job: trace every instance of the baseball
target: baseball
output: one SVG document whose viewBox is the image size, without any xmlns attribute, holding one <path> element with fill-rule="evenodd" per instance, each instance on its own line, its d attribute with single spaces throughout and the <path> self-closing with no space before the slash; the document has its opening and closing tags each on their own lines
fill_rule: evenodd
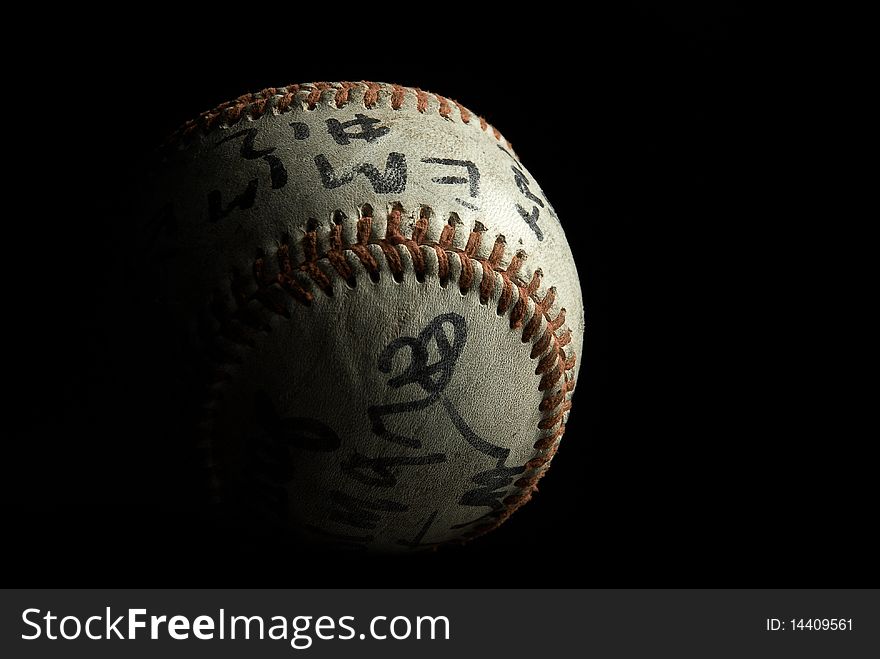
<svg viewBox="0 0 880 659">
<path fill-rule="evenodd" d="M 560 221 L 542 190 L 497 129 L 456 102 L 436 94 L 392 84 L 343 82 L 288 85 L 238 97 L 182 126 L 162 149 L 143 232 L 149 237 L 158 293 L 205 378 L 194 431 L 214 502 L 246 501 L 254 513 L 294 529 L 308 540 L 353 549 L 386 552 L 405 551 L 473 538 L 497 527 L 530 498 L 560 444 L 572 403 L 584 330 L 584 311 L 577 271 Z"/>
</svg>

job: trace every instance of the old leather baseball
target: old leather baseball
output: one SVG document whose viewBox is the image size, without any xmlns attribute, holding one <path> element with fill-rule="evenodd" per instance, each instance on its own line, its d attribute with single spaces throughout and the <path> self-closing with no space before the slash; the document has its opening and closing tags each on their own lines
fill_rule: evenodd
<svg viewBox="0 0 880 659">
<path fill-rule="evenodd" d="M 298 84 L 248 94 L 203 114 L 179 130 L 164 148 L 147 226 L 160 269 L 161 295 L 208 374 L 197 424 L 198 440 L 215 500 L 248 499 L 256 513 L 282 520 L 313 540 L 357 549 L 399 551 L 472 538 L 496 527 L 530 497 L 560 443 L 571 405 L 584 329 L 583 305 L 575 264 L 560 221 L 538 185 L 497 130 L 459 104 L 436 94 L 395 85 L 363 82 Z"/>
</svg>

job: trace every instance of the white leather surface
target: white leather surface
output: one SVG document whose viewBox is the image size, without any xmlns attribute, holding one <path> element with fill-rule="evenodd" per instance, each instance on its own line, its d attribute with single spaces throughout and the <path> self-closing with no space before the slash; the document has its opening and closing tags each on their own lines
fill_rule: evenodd
<svg viewBox="0 0 880 659">
<path fill-rule="evenodd" d="M 310 86 L 302 86 L 284 113 L 270 110 L 286 90 L 271 94 L 263 116 L 195 134 L 170 150 L 161 170 L 151 215 L 172 209 L 174 230 L 159 232 L 157 251 L 173 255 L 162 259 L 164 296 L 188 329 L 191 342 L 216 362 L 216 381 L 209 390 L 202 426 L 221 495 L 240 482 L 263 482 L 269 507 L 291 518 L 315 537 L 369 549 L 392 550 L 457 539 L 503 514 L 504 498 L 528 493 L 513 483 L 541 469 L 482 483 L 479 474 L 498 468 L 519 468 L 544 452 L 532 446 L 554 428 L 540 430 L 542 392 L 529 351 L 564 306 L 566 322 L 554 334 L 572 334 L 564 356 L 580 355 L 584 322 L 578 277 L 564 232 L 538 185 L 501 140 L 473 114 L 466 124 L 457 105 L 441 117 L 439 98 L 429 94 L 424 112 L 417 109 L 417 93 L 406 89 L 400 109 L 391 109 L 392 88 L 382 85 L 372 108 L 364 107 L 364 86 L 352 86 L 345 106 L 336 107 L 338 86 L 330 86 L 309 111 Z M 457 229 L 449 252 L 450 283 L 440 286 L 436 251 L 427 246 L 419 248 L 426 261 L 425 281 L 418 281 L 408 249 L 397 245 L 405 273 L 396 281 L 378 244 L 368 246 L 380 269 L 376 283 L 351 251 L 345 257 L 356 279 L 351 288 L 324 257 L 318 263 L 334 287 L 330 298 L 302 273 L 296 276 L 315 297 L 308 307 L 272 285 L 268 296 L 285 311 L 276 314 L 254 298 L 239 304 L 238 316 L 218 313 L 217 308 L 235 309 L 235 291 L 255 292 L 253 264 L 262 253 L 270 275 L 279 271 L 275 255 L 283 240 L 289 240 L 293 265 L 306 259 L 301 242 L 309 228 L 317 232 L 320 255 L 327 253 L 334 220 L 341 222 L 344 243 L 357 243 L 356 225 L 367 203 L 373 208 L 371 244 L 385 237 L 386 217 L 395 203 L 403 210 L 402 233 L 409 237 L 420 214 L 429 217 L 425 243 L 436 244 L 450 219 Z M 510 328 L 510 309 L 496 313 L 504 281 L 496 271 L 489 304 L 480 304 L 481 259 L 487 259 L 499 234 L 507 243 L 497 271 L 506 268 L 518 249 L 527 255 L 514 282 L 527 287 L 538 268 L 544 275 L 523 319 L 526 325 L 550 286 L 556 289 L 555 301 L 528 344 L 522 341 L 523 327 Z M 421 334 L 428 364 L 446 363 L 448 381 L 425 407 L 381 415 L 385 431 L 378 433 L 368 411 L 431 396 L 414 376 L 396 388 L 388 383 L 411 367 L 413 348 L 388 349 L 393 342 L 413 344 Z M 460 252 L 474 228 L 483 232 L 470 291 L 459 291 Z M 460 355 L 439 354 L 440 332 L 451 345 L 459 339 Z M 376 186 L 359 166 L 367 164 L 386 176 Z M 382 351 L 391 353 L 388 373 L 379 369 Z M 552 388 L 577 377 L 577 363 Z M 522 214 L 536 215 L 540 238 Z M 398 167 L 396 177 L 387 176 L 389 154 Z M 250 203 L 230 204 L 250 188 Z M 365 128 L 373 131 L 372 140 L 353 138 Z M 404 446 L 393 437 L 415 439 Z"/>
</svg>

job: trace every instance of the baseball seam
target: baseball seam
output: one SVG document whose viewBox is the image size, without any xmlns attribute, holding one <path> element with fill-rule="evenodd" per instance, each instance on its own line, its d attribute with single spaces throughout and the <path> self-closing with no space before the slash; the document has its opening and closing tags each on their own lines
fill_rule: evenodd
<svg viewBox="0 0 880 659">
<path fill-rule="evenodd" d="M 405 108 L 408 98 L 415 102 L 415 109 L 423 114 L 433 110 L 444 119 L 460 121 L 464 124 L 470 124 L 475 115 L 456 101 L 420 89 L 388 84 L 363 81 L 331 83 L 321 82 L 272 87 L 253 93 L 245 94 L 231 101 L 225 102 L 187 122 L 166 139 L 165 147 L 181 146 L 199 134 L 208 134 L 217 129 L 228 128 L 243 120 L 256 120 L 267 114 L 280 114 L 288 112 L 298 107 L 305 111 L 312 111 L 321 103 L 339 109 L 359 101 L 367 109 L 374 109 L 381 103 L 387 103 L 391 109 L 396 111 Z M 476 117 L 481 131 L 492 135 L 512 152 L 512 146 L 503 137 L 500 132 L 481 117 Z"/>
<path fill-rule="evenodd" d="M 322 249 L 316 220 L 309 223 L 301 242 L 303 260 L 293 263 L 289 236 L 283 237 L 275 255 L 275 269 L 265 252 L 257 253 L 249 275 L 235 274 L 231 280 L 232 308 L 216 298 L 210 311 L 218 325 L 216 337 L 244 347 L 256 346 L 255 333 L 268 331 L 268 321 L 254 309 L 290 319 L 291 313 L 283 301 L 287 296 L 299 305 L 308 306 L 316 301 L 319 291 L 325 296 L 333 296 L 333 274 L 350 287 L 357 286 L 356 272 L 345 255 L 353 255 L 375 283 L 381 274 L 376 251 L 368 249 L 375 244 L 395 280 L 401 281 L 409 268 L 400 250 L 409 253 L 412 271 L 420 284 L 426 281 L 426 254 L 433 251 L 437 260 L 437 277 L 444 288 L 452 279 L 451 259 L 459 260 L 458 290 L 465 295 L 475 290 L 475 268 L 483 270 L 478 289 L 480 304 L 487 305 L 501 283 L 496 312 L 498 316 L 508 315 L 511 329 L 520 330 L 522 343 L 533 342 L 529 358 L 538 361 L 534 374 L 542 376 L 537 389 L 543 392 L 538 429 L 543 433 L 533 445 L 536 455 L 525 464 L 525 473 L 513 484 L 521 492 L 504 497 L 505 508 L 489 514 L 495 521 L 479 524 L 462 536 L 470 538 L 492 531 L 529 500 L 556 451 L 565 429 L 565 415 L 571 407 L 570 395 L 576 386 L 572 371 L 576 362 L 576 354 L 566 355 L 565 348 L 571 341 L 571 331 L 565 324 L 565 308 L 561 308 L 554 319 L 550 314 L 556 298 L 555 286 L 538 295 L 543 275 L 539 268 L 526 283 L 518 275 L 527 254 L 519 249 L 503 267 L 506 245 L 504 236 L 497 236 L 487 259 L 478 257 L 485 230 L 479 224 L 470 232 L 464 249 L 452 246 L 457 224 L 451 218 L 436 241 L 426 239 L 431 208 L 423 206 L 408 238 L 401 230 L 403 208 L 396 203 L 388 214 L 384 238 L 372 238 L 373 208 L 365 203 L 356 224 L 356 240 L 347 244 L 343 235 L 344 213 L 336 210 L 326 246 Z M 225 383 L 232 377 L 225 369 L 238 361 L 216 345 L 212 360 L 217 367 L 200 427 L 203 434 L 199 446 L 204 450 L 213 488 L 219 492 L 220 483 L 215 470 L 212 436 L 215 414 L 221 403 Z M 278 290 L 287 294 L 279 299 Z"/>
</svg>

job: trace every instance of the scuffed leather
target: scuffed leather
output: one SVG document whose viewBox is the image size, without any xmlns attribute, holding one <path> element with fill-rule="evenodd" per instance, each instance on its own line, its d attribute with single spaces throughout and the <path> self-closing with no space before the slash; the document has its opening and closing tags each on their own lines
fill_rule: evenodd
<svg viewBox="0 0 880 659">
<path fill-rule="evenodd" d="M 576 269 L 563 229 L 536 182 L 505 143 L 474 116 L 465 124 L 458 106 L 445 118 L 434 95 L 420 113 L 415 92 L 407 89 L 400 109 L 391 109 L 391 88 L 383 85 L 373 108 L 364 107 L 364 87 L 354 86 L 344 107 L 337 107 L 332 85 L 309 110 L 305 85 L 287 112 L 273 112 L 271 96 L 263 115 L 200 132 L 166 152 L 149 215 L 171 214 L 173 231 L 159 231 L 154 250 L 162 255 L 160 289 L 194 346 L 214 362 L 217 378 L 209 384 L 201 426 L 203 444 L 221 496 L 247 482 L 258 489 L 266 508 L 299 526 L 313 539 L 389 552 L 469 537 L 504 517 L 508 499 L 529 495 L 514 483 L 544 470 L 525 468 L 526 462 L 547 452 L 533 445 L 554 428 L 540 430 L 542 393 L 531 350 L 548 324 L 545 317 L 529 342 L 523 342 L 523 327 L 510 327 L 510 308 L 500 316 L 496 308 L 504 285 L 499 273 L 485 274 L 478 261 L 487 259 L 498 236 L 504 236 L 503 270 L 519 250 L 526 256 L 514 282 L 527 287 L 538 269 L 542 275 L 535 299 L 543 299 L 551 285 L 557 294 L 547 317 L 553 319 L 565 308 L 565 323 L 554 334 L 572 333 L 564 356 L 580 356 L 585 316 Z M 418 281 L 408 249 L 397 246 L 405 275 L 397 282 L 379 245 L 368 246 L 380 269 L 376 282 L 352 252 L 345 253 L 355 278 L 351 287 L 324 258 L 318 264 L 332 283 L 331 297 L 306 277 L 297 275 L 314 297 L 310 305 L 301 304 L 276 286 L 269 302 L 251 299 L 240 307 L 235 296 L 253 292 L 254 262 L 261 257 L 271 275 L 283 267 L 274 260 L 282 241 L 289 240 L 293 266 L 308 258 L 300 242 L 308 229 L 317 230 L 320 253 L 327 253 L 333 222 L 342 223 L 344 243 L 356 243 L 356 224 L 367 203 L 373 208 L 371 244 L 384 237 L 388 214 L 397 203 L 403 212 L 401 230 L 409 236 L 418 217 L 428 217 L 427 241 L 436 243 L 450 220 L 456 227 L 452 248 L 463 251 L 474 228 L 483 234 L 469 291 L 459 290 L 460 256 L 451 254 L 449 283 L 440 286 L 436 252 L 424 246 L 425 281 Z M 362 164 L 384 173 L 391 154 L 392 162 L 406 161 L 406 187 L 389 178 L 393 192 L 377 192 Z M 479 301 L 483 276 L 495 278 L 488 304 Z M 229 202 L 256 186 L 249 209 Z M 397 412 L 393 405 L 428 400 L 423 406 Z M 577 377 L 577 362 L 553 387 Z M 522 214 L 536 214 L 541 239 Z M 475 187 L 470 167 L 448 161 L 469 161 L 480 174 Z M 524 325 L 536 311 L 534 299 L 529 299 Z M 351 138 L 367 126 L 374 139 Z M 418 372 L 420 336 L 425 368 Z M 335 175 L 328 187 L 327 162 Z"/>
</svg>

